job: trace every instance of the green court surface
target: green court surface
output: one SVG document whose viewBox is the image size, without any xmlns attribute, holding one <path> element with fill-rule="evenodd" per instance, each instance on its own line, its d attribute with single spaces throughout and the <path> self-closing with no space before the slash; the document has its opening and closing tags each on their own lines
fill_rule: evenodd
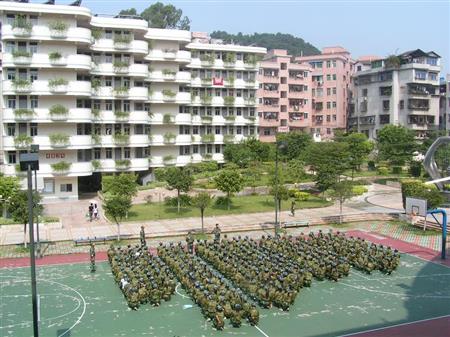
<svg viewBox="0 0 450 337">
<path fill-rule="evenodd" d="M 181 287 L 177 287 L 178 294 L 157 308 L 147 305 L 143 306 L 137 311 L 129 310 L 120 290 L 113 280 L 109 266 L 106 262 L 98 264 L 97 272 L 91 275 L 88 264 L 59 265 L 38 267 L 38 291 L 40 295 L 41 323 L 40 328 L 41 336 L 61 337 L 66 336 L 94 337 L 131 336 L 186 336 L 190 337 L 211 336 L 296 336 L 336 336 L 398 324 L 441 316 L 450 315 L 450 269 L 446 267 L 403 254 L 400 268 L 391 275 L 384 275 L 378 272 L 368 275 L 352 270 L 351 275 L 336 283 L 329 281 L 314 281 L 311 288 L 302 289 L 289 313 L 275 309 L 260 309 L 261 318 L 258 327 L 244 325 L 240 328 L 233 328 L 228 322 L 224 331 L 217 331 L 212 328 L 212 324 L 204 319 L 198 307 L 186 296 Z M 0 336 L 32 336 L 29 268 L 0 269 Z"/>
</svg>

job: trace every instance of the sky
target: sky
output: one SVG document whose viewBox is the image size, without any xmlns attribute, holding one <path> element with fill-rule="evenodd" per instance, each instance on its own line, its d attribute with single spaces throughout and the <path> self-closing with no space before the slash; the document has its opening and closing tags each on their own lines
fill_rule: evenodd
<svg viewBox="0 0 450 337">
<path fill-rule="evenodd" d="M 376 55 L 381 57 L 418 48 L 428 51 L 432 50 L 442 56 L 443 72 L 450 73 L 450 0 L 277 0 L 177 0 L 160 2 L 170 3 L 179 8 L 191 19 L 191 30 L 211 32 L 215 30 L 222 30 L 232 33 L 264 33 L 288 33 L 302 38 L 319 48 L 339 45 L 349 50 L 354 58 L 364 55 Z M 140 11 L 157 1 L 133 0 L 83 0 L 83 6 L 90 8 L 94 14 L 116 14 L 122 9 L 133 7 Z M 66 3 L 71 1 L 55 0 L 59 3 Z"/>
</svg>

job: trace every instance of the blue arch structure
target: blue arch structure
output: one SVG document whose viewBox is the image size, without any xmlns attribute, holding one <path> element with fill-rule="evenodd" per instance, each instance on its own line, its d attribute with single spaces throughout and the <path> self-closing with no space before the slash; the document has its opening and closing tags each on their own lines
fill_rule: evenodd
<svg viewBox="0 0 450 337">
<path fill-rule="evenodd" d="M 427 211 L 427 214 L 432 216 L 441 227 L 442 228 L 441 257 L 442 259 L 446 259 L 446 251 L 447 223 L 447 214 L 445 210 L 441 209 L 433 209 L 435 210 L 431 210 Z M 442 223 L 436 218 L 435 214 L 441 214 L 442 216 Z"/>
</svg>

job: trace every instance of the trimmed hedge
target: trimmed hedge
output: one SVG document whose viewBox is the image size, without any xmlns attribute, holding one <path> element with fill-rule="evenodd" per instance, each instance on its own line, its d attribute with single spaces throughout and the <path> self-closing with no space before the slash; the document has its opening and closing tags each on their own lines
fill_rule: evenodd
<svg viewBox="0 0 450 337">
<path fill-rule="evenodd" d="M 424 184 L 422 181 L 409 179 L 407 180 L 402 180 L 401 183 L 402 199 L 404 209 L 406 206 L 406 197 L 410 197 L 419 198 L 427 200 L 428 206 L 429 209 L 433 209 L 438 207 L 445 201 L 440 191 L 432 184 L 428 185 Z"/>
</svg>

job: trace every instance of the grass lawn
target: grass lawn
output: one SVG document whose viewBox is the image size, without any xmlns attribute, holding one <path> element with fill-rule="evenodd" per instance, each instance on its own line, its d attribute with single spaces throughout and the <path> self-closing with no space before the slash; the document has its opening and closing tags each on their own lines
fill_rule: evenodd
<svg viewBox="0 0 450 337">
<path fill-rule="evenodd" d="M 205 210 L 205 217 L 222 215 L 248 213 L 269 212 L 274 210 L 274 204 L 273 197 L 269 195 L 265 196 L 257 195 L 255 196 L 247 196 L 233 197 L 231 208 L 229 211 L 226 206 L 219 206 L 213 205 Z M 178 214 L 176 207 L 165 206 L 164 203 L 153 203 L 149 204 L 143 204 L 133 205 L 128 215 L 128 221 L 137 221 L 192 217 L 200 217 L 200 211 L 194 207 L 186 208 L 182 208 Z M 330 206 L 332 203 L 312 195 L 308 201 L 296 203 L 296 209 L 307 208 L 316 208 Z M 290 210 L 291 201 L 282 201 L 282 210 Z"/>
<path fill-rule="evenodd" d="M 354 177 L 367 177 L 380 176 L 380 175 L 376 170 L 374 171 L 363 170 L 359 171 L 354 171 Z M 403 177 L 409 177 L 410 175 L 405 171 L 404 173 L 398 174 L 388 173 L 388 174 L 384 176 L 390 178 Z M 352 175 L 352 171 L 351 170 L 347 170 L 342 174 L 349 177 L 353 176 Z"/>
</svg>

